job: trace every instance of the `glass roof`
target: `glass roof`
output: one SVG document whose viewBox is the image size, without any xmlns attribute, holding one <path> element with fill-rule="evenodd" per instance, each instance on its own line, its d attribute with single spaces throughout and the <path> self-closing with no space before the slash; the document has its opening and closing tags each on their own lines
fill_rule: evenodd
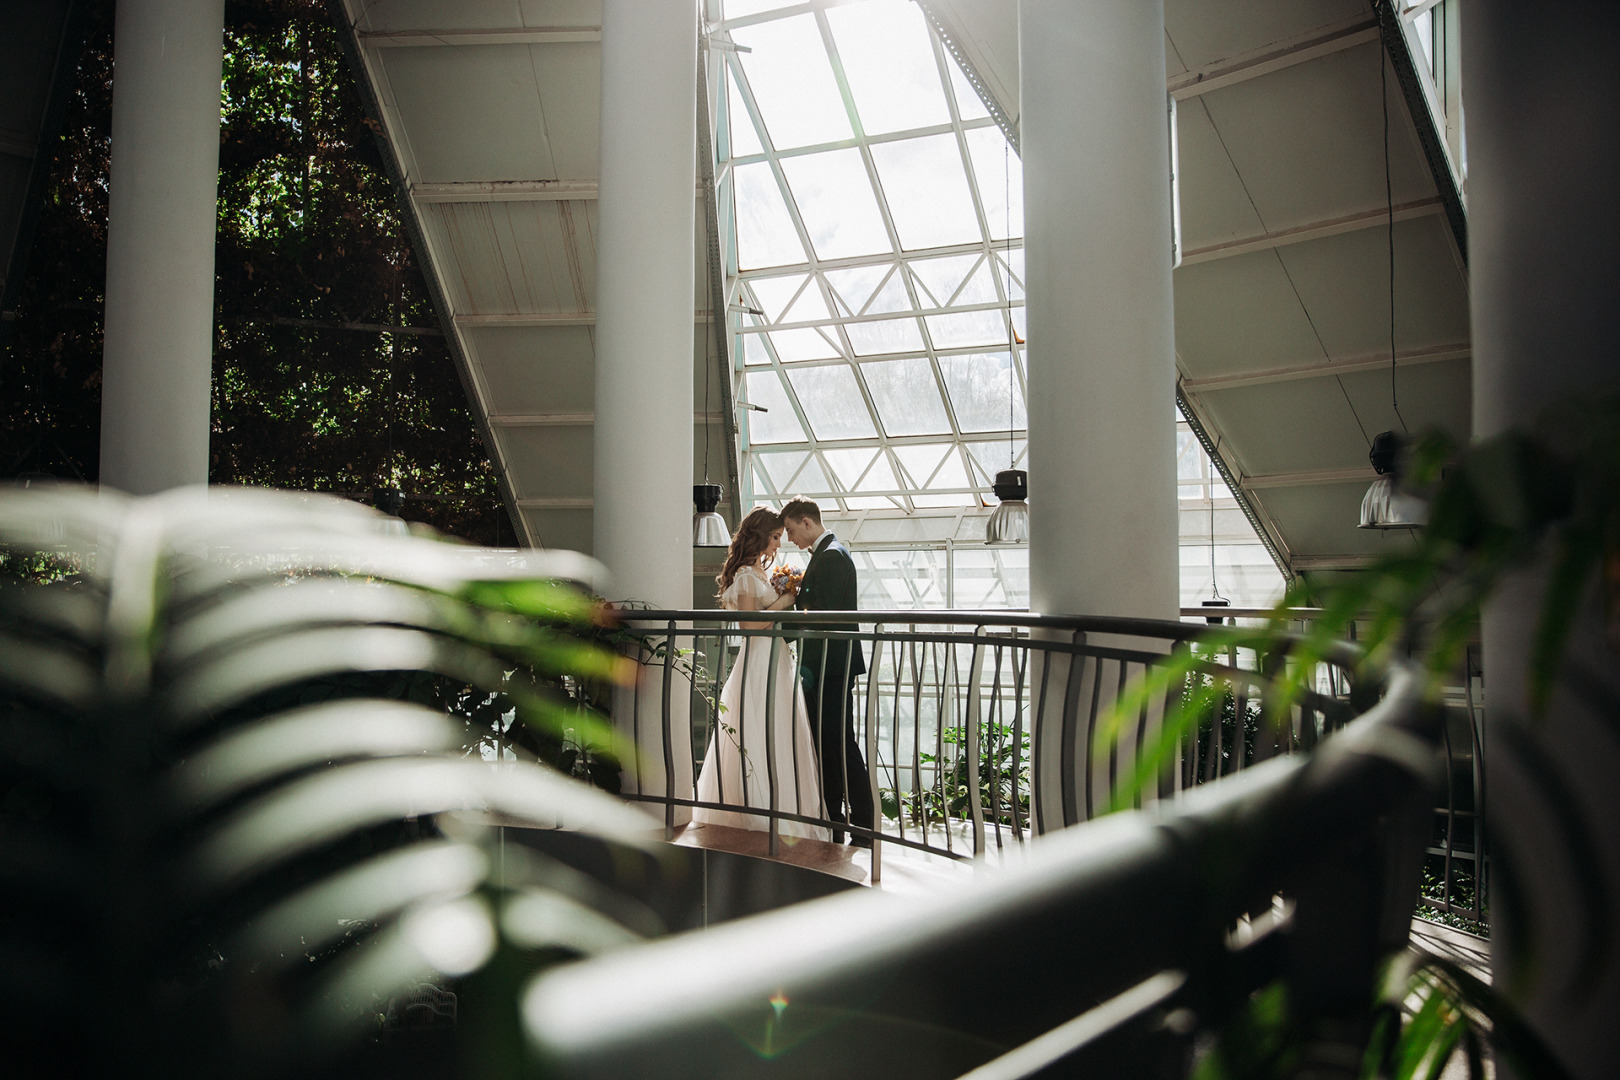
<svg viewBox="0 0 1620 1080">
<path fill-rule="evenodd" d="M 792 495 L 812 496 L 831 513 L 908 513 L 929 509 L 989 513 L 994 472 L 1022 463 L 1025 441 L 1021 167 L 999 128 L 911 0 L 879 0 L 839 5 L 771 0 L 723 0 L 715 37 L 740 48 L 714 52 L 719 75 L 718 153 L 739 400 L 769 411 L 743 411 L 745 500 L 779 502 Z"/>
<path fill-rule="evenodd" d="M 1026 446 L 1022 173 L 1017 154 L 912 0 L 709 0 L 713 39 L 740 47 L 715 50 L 717 157 L 738 400 L 759 408 L 740 412 L 744 453 L 744 505 L 812 496 L 860 550 L 864 607 L 1020 607 L 1028 604 L 1028 549 L 983 546 L 995 472 L 1024 464 Z M 1177 435 L 1182 603 L 1194 605 L 1217 590 L 1241 606 L 1270 604 L 1282 594 L 1282 577 L 1178 412 Z"/>
</svg>

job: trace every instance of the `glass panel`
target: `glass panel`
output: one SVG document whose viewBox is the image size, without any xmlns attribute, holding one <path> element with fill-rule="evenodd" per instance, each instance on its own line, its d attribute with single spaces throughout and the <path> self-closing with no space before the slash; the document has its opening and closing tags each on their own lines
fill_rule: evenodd
<svg viewBox="0 0 1620 1080">
<path fill-rule="evenodd" d="M 745 377 L 748 403 L 764 406 L 769 412 L 746 411 L 749 439 L 753 443 L 801 442 L 805 440 L 805 434 L 777 373 L 773 371 L 748 372 Z"/>
<path fill-rule="evenodd" d="M 900 273 L 895 272 L 872 299 L 865 312 L 867 314 L 875 314 L 914 310 Z"/>
<path fill-rule="evenodd" d="M 992 309 L 973 312 L 960 312 L 926 317 L 929 333 L 935 347 L 940 349 L 992 345 L 1005 345 L 1009 342 L 1006 317 L 1003 311 Z"/>
<path fill-rule="evenodd" d="M 947 557 L 943 550 L 913 549 L 905 550 L 854 551 L 860 585 L 859 603 L 862 608 L 897 610 L 940 609 L 947 607 Z"/>
<path fill-rule="evenodd" d="M 1010 384 L 1010 362 L 1007 352 L 996 353 L 941 357 L 939 362 L 960 430 L 965 432 L 1007 430 L 1009 417 L 1009 392 L 1011 388 L 1011 427 L 1021 431 L 1027 424 L 1022 396 Z"/>
<path fill-rule="evenodd" d="M 924 346 L 921 332 L 915 318 L 844 324 L 844 329 L 856 355 L 872 355 L 922 350 Z"/>
<path fill-rule="evenodd" d="M 799 473 L 788 486 L 789 491 L 795 495 L 825 496 L 833 493 L 833 487 L 829 482 L 819 461 L 812 455 L 805 463 Z"/>
<path fill-rule="evenodd" d="M 872 135 L 949 123 L 950 117 L 924 16 L 914 4 L 898 0 L 875 0 L 871 2 L 828 9 L 826 13 L 840 60 L 865 134 Z"/>
<path fill-rule="evenodd" d="M 995 252 L 1003 282 L 1009 298 L 1015 302 L 1024 300 L 1024 289 L 1022 281 L 1024 259 L 1022 247 L 1010 250 L 1000 249 Z"/>
<path fill-rule="evenodd" d="M 898 480 L 886 453 L 880 452 L 877 459 L 861 482 L 861 489 L 871 491 L 892 491 L 899 490 L 903 487 Z"/>
<path fill-rule="evenodd" d="M 728 65 L 726 71 L 727 97 L 727 127 L 730 154 L 733 158 L 763 153 L 764 149 L 737 85 L 735 72 Z"/>
<path fill-rule="evenodd" d="M 838 439 L 872 437 L 876 431 L 853 372 L 846 364 L 796 369 L 789 376 L 817 439 Z"/>
<path fill-rule="evenodd" d="M 967 493 L 955 494 L 942 494 L 930 493 L 911 496 L 911 500 L 917 508 L 975 507 L 981 505 L 976 495 Z"/>
<path fill-rule="evenodd" d="M 1018 466 L 1016 462 L 1023 452 L 1026 444 L 1024 439 L 979 442 L 972 442 L 964 444 L 986 485 L 992 483 L 997 472 Z"/>
<path fill-rule="evenodd" d="M 859 314 L 883 276 L 891 269 L 889 263 L 844 269 L 823 271 L 823 276 L 834 292 L 839 304 L 848 315 Z"/>
<path fill-rule="evenodd" d="M 998 293 L 990 263 L 987 259 L 961 287 L 960 291 L 955 298 L 954 303 L 964 305 L 1000 302 L 1002 298 Z"/>
<path fill-rule="evenodd" d="M 836 259 L 890 252 L 892 248 L 859 150 L 849 149 L 782 160 L 782 166 L 812 245 L 820 259 Z"/>
<path fill-rule="evenodd" d="M 755 456 L 756 463 L 764 470 L 770 489 L 778 492 L 782 491 L 796 474 L 808 456 L 808 451 L 789 451 L 777 453 L 763 453 Z"/>
<path fill-rule="evenodd" d="M 785 7 L 800 1 L 798 0 L 723 0 L 723 17 L 729 19 Z"/>
<path fill-rule="evenodd" d="M 1023 234 L 1023 195 L 1021 161 L 1012 151 L 998 127 L 985 127 L 967 131 L 966 138 L 988 227 L 993 239 L 1021 238 Z"/>
<path fill-rule="evenodd" d="M 911 261 L 908 265 L 920 284 L 935 301 L 931 306 L 943 307 L 947 305 L 965 278 L 982 257 L 976 253 L 942 258 Z M 927 304 L 926 298 L 919 297 L 920 302 Z"/>
<path fill-rule="evenodd" d="M 977 241 L 982 238 L 954 134 L 945 134 L 876 145 L 871 150 L 901 244 L 909 250 Z"/>
<path fill-rule="evenodd" d="M 775 486 L 769 477 L 757 456 L 754 459 L 754 487 L 756 496 L 768 496 L 775 493 Z"/>
<path fill-rule="evenodd" d="M 807 259 L 768 162 L 736 167 L 733 171 L 737 226 L 738 257 L 741 269 L 804 263 Z"/>
<path fill-rule="evenodd" d="M 1023 608 L 1029 604 L 1028 547 L 987 547 L 973 548 L 957 547 L 953 559 L 954 580 L 952 584 L 955 606 L 964 609 L 1006 607 Z"/>
<path fill-rule="evenodd" d="M 780 320 L 785 323 L 812 322 L 824 322 L 832 317 L 817 282 L 813 279 Z"/>
<path fill-rule="evenodd" d="M 745 365 L 758 365 L 770 363 L 770 356 L 767 350 L 763 333 L 749 333 L 742 336 Z"/>
<path fill-rule="evenodd" d="M 799 292 L 806 279 L 804 275 L 792 275 L 787 277 L 751 278 L 746 280 L 746 286 L 752 292 L 757 307 L 765 313 L 765 318 L 771 322 L 781 322 L 785 308 Z"/>
<path fill-rule="evenodd" d="M 931 364 L 926 358 L 920 357 L 863 364 L 862 371 L 884 429 L 889 436 L 901 436 L 950 433 L 949 419 L 938 391 Z"/>
<path fill-rule="evenodd" d="M 814 15 L 806 14 L 731 31 L 732 40 L 753 50 L 739 56 L 770 141 L 778 150 L 847 139 L 853 134 Z"/>
<path fill-rule="evenodd" d="M 927 487 L 931 489 L 954 489 L 971 487 L 966 469 L 963 463 L 960 448 L 954 448 L 946 456 L 934 477 L 928 482 Z"/>
<path fill-rule="evenodd" d="M 950 447 L 944 444 L 894 445 L 890 449 L 910 479 L 910 487 L 919 488 L 923 487 L 939 464 Z"/>
<path fill-rule="evenodd" d="M 978 93 L 972 86 L 954 59 L 947 54 L 946 62 L 958 114 L 964 121 L 991 117 Z"/>
<path fill-rule="evenodd" d="M 823 337 L 819 330 L 812 328 L 770 332 L 770 337 L 780 362 L 787 363 L 836 358 L 839 354 L 838 350 Z"/>
<path fill-rule="evenodd" d="M 831 449 L 822 451 L 822 457 L 833 473 L 834 477 L 843 490 L 854 490 L 862 475 L 875 456 L 875 451 L 869 447 L 859 449 Z"/>
</svg>

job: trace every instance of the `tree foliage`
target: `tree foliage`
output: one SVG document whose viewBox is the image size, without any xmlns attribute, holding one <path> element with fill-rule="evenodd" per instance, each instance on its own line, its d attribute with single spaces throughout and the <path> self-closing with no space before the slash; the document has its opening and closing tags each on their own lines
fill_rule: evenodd
<svg viewBox="0 0 1620 1080">
<path fill-rule="evenodd" d="M 239 0 L 226 5 L 215 297 L 217 302 L 210 481 L 365 495 L 377 487 L 399 487 L 407 493 L 405 516 L 485 544 L 512 541 L 497 485 L 378 152 L 374 126 L 364 112 L 328 9 L 320 0 Z M 0 467 L 5 475 L 40 474 L 88 480 L 96 479 L 113 55 L 112 3 L 97 6 L 51 172 L 47 200 L 0 383 L 6 404 L 0 423 Z"/>
</svg>

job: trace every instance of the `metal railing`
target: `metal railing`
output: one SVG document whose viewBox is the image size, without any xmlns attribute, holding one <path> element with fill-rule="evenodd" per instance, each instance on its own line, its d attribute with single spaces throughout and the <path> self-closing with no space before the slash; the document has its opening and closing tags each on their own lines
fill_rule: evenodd
<svg viewBox="0 0 1620 1080">
<path fill-rule="evenodd" d="M 643 679 L 615 704 L 616 722 L 643 750 L 625 785 L 627 798 L 663 805 L 667 833 L 674 835 L 680 806 L 746 814 L 764 825 L 775 855 L 783 822 L 796 822 L 862 838 L 873 843 L 872 878 L 880 879 L 884 846 L 897 845 L 955 859 L 991 857 L 1046 833 L 1101 815 L 1159 736 L 1166 708 L 1186 687 L 1172 684 L 1129 716 L 1105 753 L 1094 752 L 1095 735 L 1133 681 L 1190 644 L 1207 627 L 1193 623 L 1102 617 L 1064 617 L 1002 611 L 748 612 L 748 622 L 772 624 L 756 630 L 717 620 L 717 611 L 622 611 L 621 618 L 640 642 Z M 721 689 L 748 651 L 767 649 L 767 679 L 800 677 L 798 663 L 778 664 L 779 655 L 815 642 L 860 644 L 870 670 L 852 681 L 854 744 L 867 766 L 867 794 L 880 812 L 870 829 L 837 812 L 805 813 L 791 798 L 802 777 L 820 763 L 766 754 L 767 790 L 749 799 L 746 785 L 716 799 L 698 799 L 692 783 L 711 739 L 731 738 L 748 758 L 748 736 L 776 747 L 781 725 L 802 722 L 778 713 L 776 692 L 766 693 L 764 723 L 720 711 Z M 1265 658 L 1240 649 L 1208 660 L 1200 677 L 1228 684 L 1219 712 L 1182 738 L 1133 801 L 1136 806 L 1154 803 L 1281 754 L 1308 748 L 1352 717 L 1354 648 L 1343 645 L 1304 680 L 1306 689 L 1280 725 L 1262 720 L 1262 702 L 1289 661 L 1286 651 Z M 837 694 L 823 667 L 804 676 L 821 700 Z M 846 785 L 863 771 L 845 760 Z"/>
<path fill-rule="evenodd" d="M 1488 934 L 1490 853 L 1487 845 L 1484 716 L 1484 677 L 1479 644 L 1468 645 L 1456 683 L 1444 687 L 1445 722 L 1440 731 L 1445 774 L 1433 812 L 1430 841 L 1426 849 L 1422 885 L 1422 902 L 1430 909 L 1460 918 L 1467 929 Z M 1182 608 L 1183 617 L 1201 617 L 1216 625 L 1260 625 L 1275 615 L 1271 609 L 1218 607 Z M 1291 624 L 1302 633 L 1322 614 L 1319 609 L 1290 608 Z M 1358 623 L 1350 622 L 1347 637 L 1352 644 L 1358 639 Z"/>
<path fill-rule="evenodd" d="M 1155 808 L 1086 824 L 1041 842 L 1022 867 L 961 887 L 903 901 L 862 890 L 553 969 L 525 997 L 530 1033 L 558 1075 L 580 1078 L 883 1075 L 894 1080 L 1007 1079 L 1054 1075 L 1182 1077 L 1191 1059 L 1261 986 L 1283 984 L 1291 1029 L 1306 1034 L 1302 1063 L 1349 1075 L 1359 1064 L 1377 1014 L 1369 1007 L 1385 956 L 1406 946 L 1441 734 L 1418 675 L 1398 670 L 1381 702 L 1313 754 L 1279 758 Z"/>
</svg>

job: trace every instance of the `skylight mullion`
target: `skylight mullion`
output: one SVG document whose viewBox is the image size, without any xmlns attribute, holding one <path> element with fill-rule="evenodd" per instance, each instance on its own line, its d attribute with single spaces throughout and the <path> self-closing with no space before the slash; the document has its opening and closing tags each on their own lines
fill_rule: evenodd
<svg viewBox="0 0 1620 1080">
<path fill-rule="evenodd" d="M 992 235 L 988 222 L 979 183 L 975 173 L 958 107 L 950 90 L 948 62 L 937 36 L 930 29 L 929 40 L 935 57 L 937 72 L 944 86 L 946 99 L 951 118 L 951 128 L 955 138 L 973 204 L 975 217 L 980 230 L 984 252 L 988 256 L 992 247 Z M 997 284 L 998 296 L 1003 300 L 1007 299 L 998 280 Z M 964 277 L 963 286 L 969 280 Z"/>
</svg>

